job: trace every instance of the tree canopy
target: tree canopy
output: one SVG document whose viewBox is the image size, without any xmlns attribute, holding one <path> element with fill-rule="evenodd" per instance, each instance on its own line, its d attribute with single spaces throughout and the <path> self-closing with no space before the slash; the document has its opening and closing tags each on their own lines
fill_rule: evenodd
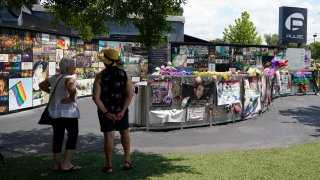
<svg viewBox="0 0 320 180">
<path fill-rule="evenodd" d="M 46 9 L 53 15 L 53 21 L 58 22 L 62 21 L 64 24 L 73 28 L 78 32 L 81 39 L 85 41 L 89 41 L 96 35 L 107 35 L 109 31 L 109 23 L 116 23 L 123 26 L 132 23 L 138 29 L 140 33 L 137 38 L 137 41 L 141 42 L 144 46 L 150 48 L 160 44 L 166 40 L 165 36 L 168 33 L 173 32 L 173 29 L 167 21 L 167 17 L 177 15 L 181 10 L 181 5 L 187 3 L 187 0 L 46 0 L 43 4 Z M 2 0 L 5 5 L 21 6 L 21 2 L 25 2 L 26 4 L 30 5 L 31 0 Z"/>
<path fill-rule="evenodd" d="M 241 13 L 241 18 L 239 18 L 235 19 L 235 24 L 234 26 L 230 24 L 227 29 L 225 27 L 223 34 L 223 38 L 227 40 L 228 42 L 241 45 L 261 45 L 262 43 L 262 39 L 260 35 L 258 35 L 258 33 L 254 24 L 251 20 L 250 22 L 250 16 L 248 12 L 245 11 Z"/>
<path fill-rule="evenodd" d="M 215 44 L 225 44 L 230 43 L 224 39 L 217 38 L 209 41 Z"/>
<path fill-rule="evenodd" d="M 277 46 L 279 41 L 278 38 L 278 34 L 264 34 L 264 37 L 267 45 L 272 46 Z"/>
</svg>

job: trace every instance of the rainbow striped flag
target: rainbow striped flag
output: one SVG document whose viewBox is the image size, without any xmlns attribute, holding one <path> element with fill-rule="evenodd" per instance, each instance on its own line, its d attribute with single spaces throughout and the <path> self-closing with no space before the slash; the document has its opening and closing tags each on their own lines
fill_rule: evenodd
<svg viewBox="0 0 320 180">
<path fill-rule="evenodd" d="M 11 89 L 13 90 L 14 95 L 15 95 L 18 106 L 21 106 L 25 102 L 27 97 L 26 96 L 23 85 L 21 81 L 18 82 L 18 83 L 14 85 Z"/>
<path fill-rule="evenodd" d="M 122 59 L 123 59 L 124 53 L 124 49 L 120 43 L 117 49 L 116 47 L 116 49 L 118 52 L 119 57 Z"/>
</svg>

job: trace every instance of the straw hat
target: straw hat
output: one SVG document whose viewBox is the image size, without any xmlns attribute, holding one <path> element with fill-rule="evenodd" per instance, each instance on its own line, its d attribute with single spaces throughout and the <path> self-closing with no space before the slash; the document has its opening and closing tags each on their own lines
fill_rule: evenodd
<svg viewBox="0 0 320 180">
<path fill-rule="evenodd" d="M 118 51 L 114 49 L 104 49 L 99 52 L 98 57 L 100 60 L 102 62 L 106 64 L 111 61 L 112 62 L 116 62 L 118 64 L 122 64 L 122 63 L 120 56 L 119 58 Z"/>
</svg>

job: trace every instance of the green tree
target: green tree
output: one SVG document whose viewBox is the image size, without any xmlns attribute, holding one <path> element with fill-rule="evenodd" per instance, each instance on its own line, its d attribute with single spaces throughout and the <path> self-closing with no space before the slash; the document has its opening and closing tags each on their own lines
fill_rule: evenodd
<svg viewBox="0 0 320 180">
<path fill-rule="evenodd" d="M 316 43 L 312 43 L 310 44 L 312 55 L 311 53 L 312 59 L 319 60 L 320 60 L 320 42 L 314 42 Z"/>
<path fill-rule="evenodd" d="M 277 46 L 278 44 L 278 34 L 264 34 L 264 38 L 267 45 L 272 46 Z"/>
<path fill-rule="evenodd" d="M 215 44 L 228 44 L 229 42 L 227 40 L 219 38 L 217 38 L 213 40 L 211 40 L 209 41 Z"/>
<path fill-rule="evenodd" d="M 104 35 L 108 34 L 110 23 L 117 23 L 118 25 L 125 26 L 131 23 L 138 29 L 140 33 L 137 39 L 140 42 L 148 48 L 150 48 L 160 44 L 166 42 L 165 34 L 172 32 L 174 30 L 167 21 L 167 16 L 176 15 L 181 11 L 181 4 L 186 4 L 188 0 L 46 0 L 43 4 L 47 11 L 53 15 L 53 22 L 61 22 L 73 28 L 78 32 L 81 39 L 85 41 L 89 41 L 96 35 Z M 15 4 L 16 0 L 2 0 L 7 5 L 13 5 L 20 6 L 21 4 Z M 24 0 L 19 0 L 17 1 L 21 2 Z"/>
<path fill-rule="evenodd" d="M 237 18 L 235 21 L 235 25 L 234 26 L 230 24 L 227 29 L 225 28 L 223 33 L 224 39 L 225 39 L 231 43 L 242 45 L 261 45 L 262 43 L 262 39 L 261 37 L 256 30 L 256 28 L 253 22 L 251 21 L 250 20 L 250 16 L 248 12 L 245 11 L 241 13 L 241 18 Z"/>
</svg>

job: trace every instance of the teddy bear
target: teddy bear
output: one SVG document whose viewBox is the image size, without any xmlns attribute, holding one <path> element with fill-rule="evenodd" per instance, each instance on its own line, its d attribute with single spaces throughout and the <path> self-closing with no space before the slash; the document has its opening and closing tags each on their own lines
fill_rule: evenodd
<svg viewBox="0 0 320 180">
<path fill-rule="evenodd" d="M 169 62 L 171 61 L 167 62 L 166 71 L 173 72 L 177 71 L 175 70 L 177 69 L 173 67 L 171 62 Z"/>
</svg>

